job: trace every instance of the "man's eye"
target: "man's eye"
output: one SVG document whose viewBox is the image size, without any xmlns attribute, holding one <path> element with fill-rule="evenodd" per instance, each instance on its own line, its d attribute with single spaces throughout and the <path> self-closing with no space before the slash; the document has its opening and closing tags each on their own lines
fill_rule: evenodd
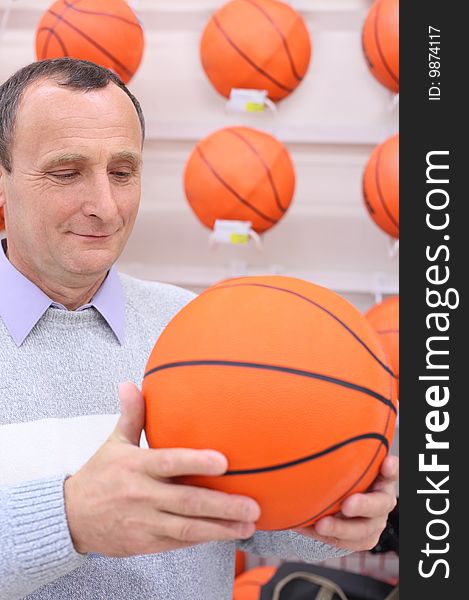
<svg viewBox="0 0 469 600">
<path fill-rule="evenodd" d="M 54 173 L 51 173 L 52 176 L 59 179 L 64 180 L 69 180 L 75 177 L 75 176 L 79 174 L 75 172 L 58 172 Z"/>
<path fill-rule="evenodd" d="M 132 174 L 131 172 L 119 171 L 115 171 L 111 173 L 118 178 L 123 179 L 130 177 Z"/>
</svg>

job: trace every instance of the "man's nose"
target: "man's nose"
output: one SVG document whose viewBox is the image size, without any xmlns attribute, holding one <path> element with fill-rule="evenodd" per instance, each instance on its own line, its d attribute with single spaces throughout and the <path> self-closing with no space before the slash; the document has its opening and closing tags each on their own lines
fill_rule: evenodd
<svg viewBox="0 0 469 600">
<path fill-rule="evenodd" d="M 104 173 L 95 176 L 92 180 L 91 184 L 86 192 L 88 197 L 85 200 L 83 207 L 84 212 L 89 216 L 95 216 L 104 222 L 109 223 L 115 221 L 118 214 L 118 209 L 114 193 L 113 187 L 108 174 Z"/>
</svg>

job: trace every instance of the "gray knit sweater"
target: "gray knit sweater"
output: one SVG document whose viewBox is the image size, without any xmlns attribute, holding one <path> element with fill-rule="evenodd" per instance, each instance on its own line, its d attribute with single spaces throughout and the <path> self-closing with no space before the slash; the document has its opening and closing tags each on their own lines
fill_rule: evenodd
<svg viewBox="0 0 469 600">
<path fill-rule="evenodd" d="M 66 475 L 75 472 L 99 447 L 114 428 L 119 412 L 117 386 L 121 381 L 130 380 L 141 386 L 146 361 L 157 338 L 172 316 L 193 297 L 192 293 L 174 286 L 142 281 L 121 275 L 125 299 L 125 340 L 121 346 L 106 322 L 94 308 L 76 312 L 49 308 L 20 347 L 16 346 L 0 317 L 0 600 L 13 600 L 19 598 L 77 600 L 231 600 L 236 543 L 232 542 L 214 542 L 158 554 L 125 558 L 110 558 L 97 554 L 80 555 L 73 549 L 64 509 L 63 484 Z M 249 539 L 237 543 L 239 548 L 263 555 L 300 558 L 310 562 L 346 553 L 292 532 L 259 532 Z"/>
</svg>

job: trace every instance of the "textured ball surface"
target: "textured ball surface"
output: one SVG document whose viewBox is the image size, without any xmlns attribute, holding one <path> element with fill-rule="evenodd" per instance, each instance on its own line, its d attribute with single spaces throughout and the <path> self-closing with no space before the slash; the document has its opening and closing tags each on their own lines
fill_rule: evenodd
<svg viewBox="0 0 469 600">
<path fill-rule="evenodd" d="M 399 296 L 392 296 L 375 305 L 368 310 L 365 315 L 372 326 L 379 336 L 383 346 L 389 358 L 390 365 L 397 378 L 399 378 Z"/>
<path fill-rule="evenodd" d="M 399 238 L 399 134 L 396 134 L 377 146 L 372 153 L 364 170 L 363 183 L 363 193 L 365 204 L 369 214 L 376 224 L 386 233 L 395 238 Z"/>
<path fill-rule="evenodd" d="M 206 74 L 215 88 L 222 96 L 229 97 L 232 88 L 266 89 L 270 98 L 274 101 L 283 99 L 296 89 L 306 74 L 311 56 L 311 45 L 309 33 L 301 16 L 288 4 L 275 0 L 231 0 L 215 12 L 206 26 L 201 39 L 200 50 L 201 62 Z"/>
<path fill-rule="evenodd" d="M 224 281 L 206 290 L 179 312 L 161 334 L 148 360 L 143 386 L 146 408 L 146 435 L 150 447 L 185 447 L 199 449 L 214 448 L 227 456 L 229 470 L 221 477 L 182 477 L 181 482 L 252 497 L 260 504 L 262 513 L 257 525 L 259 529 L 277 530 L 310 525 L 320 517 L 339 511 L 342 501 L 352 493 L 366 490 L 375 478 L 392 439 L 396 413 L 392 379 L 379 339 L 366 319 L 356 308 L 334 292 L 299 279 L 280 276 L 259 276 Z"/>
<path fill-rule="evenodd" d="M 63 57 L 71 57 L 90 61 L 114 71 L 127 84 L 138 69 L 143 55 L 144 43 L 143 30 L 135 14 L 125 0 L 56 0 L 41 18 L 36 31 L 36 55 L 38 60 Z"/>
<path fill-rule="evenodd" d="M 288 152 L 284 145 L 274 137 L 264 132 L 246 127 L 229 127 L 217 131 L 200 141 L 191 154 L 186 165 L 184 176 L 184 184 L 186 197 L 193 211 L 203 225 L 212 229 L 217 219 L 250 221 L 255 231 L 261 233 L 271 228 L 282 219 L 292 201 L 295 185 L 295 174 L 292 161 Z"/>
<path fill-rule="evenodd" d="M 376 0 L 372 6 L 365 21 L 362 32 L 362 47 L 370 70 L 374 77 L 383 85 L 395 93 L 399 92 L 399 0 Z"/>
</svg>

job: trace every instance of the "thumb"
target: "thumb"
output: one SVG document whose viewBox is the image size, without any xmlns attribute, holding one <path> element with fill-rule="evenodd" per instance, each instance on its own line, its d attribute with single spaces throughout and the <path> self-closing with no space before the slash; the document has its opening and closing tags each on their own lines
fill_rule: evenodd
<svg viewBox="0 0 469 600">
<path fill-rule="evenodd" d="M 145 402 L 142 394 L 136 385 L 129 380 L 120 384 L 118 390 L 121 407 L 121 415 L 118 421 L 111 437 L 120 441 L 138 446 L 145 421 Z"/>
</svg>

